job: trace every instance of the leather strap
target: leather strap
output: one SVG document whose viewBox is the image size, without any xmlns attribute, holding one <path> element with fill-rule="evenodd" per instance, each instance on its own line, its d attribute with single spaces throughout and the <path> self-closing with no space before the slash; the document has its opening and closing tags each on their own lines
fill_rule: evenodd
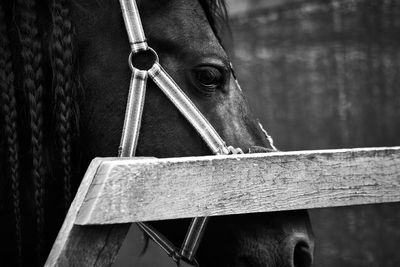
<svg viewBox="0 0 400 267">
<path fill-rule="evenodd" d="M 135 0 L 120 0 L 121 8 L 132 52 L 129 57 L 129 64 L 132 70 L 132 74 L 121 141 L 118 154 L 122 157 L 131 157 L 135 156 L 136 149 L 139 136 L 140 127 L 146 88 L 147 77 L 149 76 L 177 108 L 196 130 L 214 154 L 231 154 L 244 153 L 240 148 L 227 147 L 225 143 L 213 127 L 203 115 L 158 62 L 158 57 L 156 52 L 148 46 L 141 21 L 137 5 Z M 138 226 L 146 233 L 170 255 L 178 265 L 181 259 L 193 264 L 198 265 L 194 257 L 206 225 L 208 218 L 206 217 L 193 218 L 180 252 L 164 237 L 154 229 L 145 223 L 138 223 Z M 132 57 L 136 54 L 145 51 L 151 51 L 155 57 L 155 62 L 149 70 L 139 70 L 132 65 Z"/>
<path fill-rule="evenodd" d="M 157 61 L 149 71 L 148 70 L 149 75 L 152 79 L 171 101 L 176 107 L 185 117 L 197 131 L 214 154 L 229 154 L 229 150 L 226 146 L 225 143 L 213 127 L 193 103 L 179 87 Z"/>
<path fill-rule="evenodd" d="M 121 141 L 118 155 L 121 157 L 131 157 L 135 156 L 136 149 L 138 140 L 139 134 L 146 90 L 146 84 L 148 75 L 146 71 L 142 71 L 135 69 L 132 72 L 130 87 L 125 115 L 124 123 Z"/>
<path fill-rule="evenodd" d="M 120 4 L 123 17 L 128 36 L 129 42 L 130 42 L 132 51 L 136 53 L 140 51 L 144 51 L 148 49 L 148 44 L 144 32 L 138 9 L 136 2 L 136 0 L 120 0 Z"/>
</svg>

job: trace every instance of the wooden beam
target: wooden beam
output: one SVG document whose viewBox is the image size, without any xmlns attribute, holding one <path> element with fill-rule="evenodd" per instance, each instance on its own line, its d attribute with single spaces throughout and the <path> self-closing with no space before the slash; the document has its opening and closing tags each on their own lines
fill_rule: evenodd
<svg viewBox="0 0 400 267">
<path fill-rule="evenodd" d="M 121 245 L 129 229 L 130 224 L 123 224 L 96 226 L 83 226 L 75 225 L 76 216 L 87 194 L 94 177 L 96 177 L 97 172 L 101 173 L 102 167 L 103 159 L 94 159 L 90 165 L 82 181 L 73 203 L 72 203 L 62 227 L 53 246 L 45 265 L 46 267 L 51 266 L 63 267 L 74 266 L 111 266 L 115 259 Z"/>
<path fill-rule="evenodd" d="M 306 209 L 400 201 L 400 146 L 390 148 L 371 148 L 286 152 L 259 154 L 158 159 L 103 159 L 99 169 L 77 215 L 75 223 L 82 225 L 116 224 L 140 221 L 160 220 L 200 216 L 207 216 L 264 212 L 299 209 Z"/>
<path fill-rule="evenodd" d="M 128 231 L 130 222 L 200 216 L 220 215 L 327 207 L 400 201 L 400 146 L 391 148 L 375 148 L 288 152 L 232 156 L 176 158 L 170 159 L 139 158 L 129 159 L 113 158 L 95 159 L 89 167 L 49 256 L 45 266 L 111 266 Z"/>
</svg>

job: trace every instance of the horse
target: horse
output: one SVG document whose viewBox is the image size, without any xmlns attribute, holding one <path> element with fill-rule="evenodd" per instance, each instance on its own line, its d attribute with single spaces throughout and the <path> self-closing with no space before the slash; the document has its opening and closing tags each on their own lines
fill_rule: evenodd
<svg viewBox="0 0 400 267">
<path fill-rule="evenodd" d="M 87 167 L 93 157 L 117 156 L 123 123 L 131 73 L 127 61 L 130 49 L 118 1 L 104 0 L 53 0 L 49 1 L 18 0 L 0 2 L 0 44 L 1 134 L 0 164 L 1 182 L 0 208 L 2 244 L 0 266 L 42 266 Z M 227 27 L 226 7 L 223 0 L 141 0 L 137 2 L 149 45 L 158 53 L 160 63 L 168 72 L 227 143 L 250 152 L 268 152 L 269 141 L 250 108 L 241 89 L 237 84 L 227 54 L 222 36 Z M 314 239 L 307 210 L 218 217 L 211 218 L 196 257 L 202 266 L 268 266 L 309 267 L 313 261 Z M 137 156 L 166 157 L 199 156 L 212 154 L 201 138 L 154 83 L 148 82 L 137 152 Z M 175 244 L 182 242 L 189 221 L 184 219 L 151 223 Z M 147 58 L 138 58 L 136 64 L 147 65 Z"/>
</svg>

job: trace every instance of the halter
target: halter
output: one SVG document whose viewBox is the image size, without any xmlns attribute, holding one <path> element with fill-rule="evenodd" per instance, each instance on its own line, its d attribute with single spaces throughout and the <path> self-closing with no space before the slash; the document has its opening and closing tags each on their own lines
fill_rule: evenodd
<svg viewBox="0 0 400 267">
<path fill-rule="evenodd" d="M 148 44 L 145 36 L 137 6 L 136 0 L 120 0 L 121 8 L 129 41 L 131 46 L 131 52 L 129 56 L 129 65 L 132 71 L 127 104 L 123 128 L 121 141 L 118 153 L 120 157 L 134 157 L 137 145 L 146 90 L 146 84 L 149 76 L 154 82 L 164 93 L 196 130 L 213 153 L 217 155 L 238 154 L 244 154 L 241 149 L 230 146 L 226 146 L 226 144 L 213 127 L 160 64 L 157 53 Z M 176 247 L 159 232 L 146 223 L 142 222 L 136 224 L 171 257 L 180 266 L 180 260 L 198 266 L 198 264 L 194 257 L 205 229 L 207 223 L 208 217 L 193 218 L 181 248 L 180 250 Z M 136 55 L 145 51 L 150 52 L 153 56 L 155 60 L 151 68 L 147 70 L 140 70 L 133 65 L 132 60 Z"/>
</svg>

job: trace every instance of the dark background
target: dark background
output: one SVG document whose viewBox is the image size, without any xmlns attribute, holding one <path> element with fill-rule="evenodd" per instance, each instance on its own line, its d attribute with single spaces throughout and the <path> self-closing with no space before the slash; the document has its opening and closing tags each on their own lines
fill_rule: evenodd
<svg viewBox="0 0 400 267">
<path fill-rule="evenodd" d="M 343 1 L 269 0 L 229 0 L 233 38 L 233 53 L 238 78 L 256 113 L 281 150 L 293 150 L 384 146 L 400 146 L 400 1 L 348 0 Z M 315 266 L 400 266 L 400 204 L 379 204 L 375 205 L 310 210 L 310 214 L 317 242 Z"/>
</svg>

